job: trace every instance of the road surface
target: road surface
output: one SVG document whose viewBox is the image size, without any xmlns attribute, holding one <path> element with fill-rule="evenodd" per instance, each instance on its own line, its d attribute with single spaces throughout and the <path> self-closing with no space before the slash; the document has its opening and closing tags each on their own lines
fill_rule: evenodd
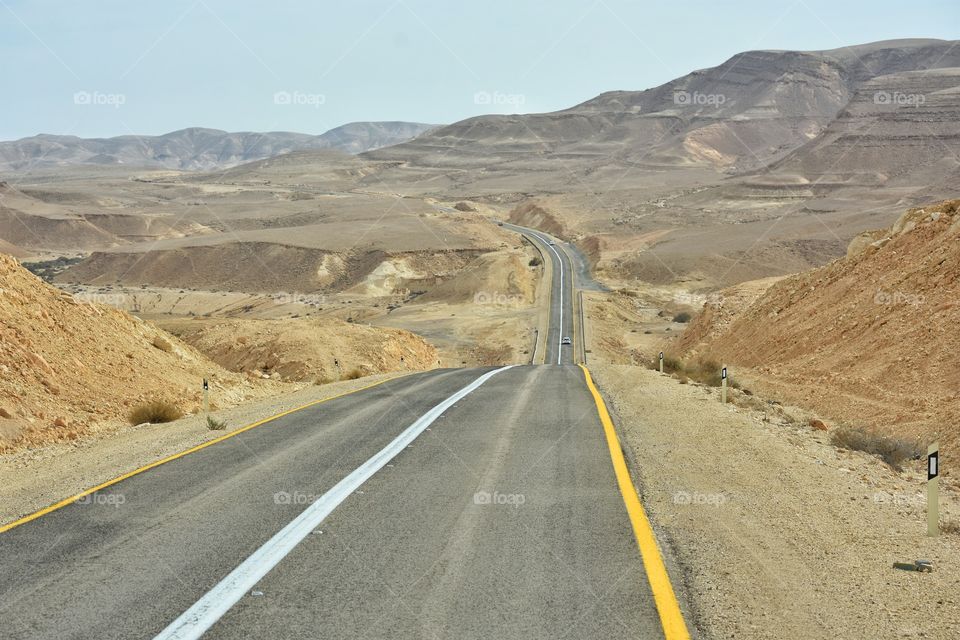
<svg viewBox="0 0 960 640">
<path fill-rule="evenodd" d="M 564 365 L 438 370 L 395 379 L 273 420 L 216 444 L 138 474 L 0 534 L 0 637 L 5 638 L 484 638 L 684 638 L 664 633 L 663 576 L 649 573 L 652 532 L 641 560 L 644 536 L 633 491 L 609 420 L 602 423 L 595 396 L 559 338 L 573 333 L 569 278 L 554 280 L 548 362 Z M 557 275 L 571 266 L 564 252 L 551 252 Z"/>
<path fill-rule="evenodd" d="M 546 342 L 545 364 L 575 364 L 575 345 L 561 345 L 562 337 L 569 337 L 573 343 L 575 317 L 573 311 L 574 272 L 569 254 L 551 236 L 540 231 L 507 223 L 503 223 L 504 228 L 518 232 L 538 243 L 542 254 L 552 260 L 553 276 L 551 284 L 550 309 L 550 319 Z"/>
</svg>

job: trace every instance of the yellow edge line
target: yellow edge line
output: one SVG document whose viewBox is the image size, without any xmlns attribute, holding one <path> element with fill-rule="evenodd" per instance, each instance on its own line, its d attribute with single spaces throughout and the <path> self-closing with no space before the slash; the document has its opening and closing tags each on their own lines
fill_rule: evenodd
<svg viewBox="0 0 960 640">
<path fill-rule="evenodd" d="M 310 407 L 360 392 L 391 381 L 412 375 L 410 373 L 381 380 L 363 387 L 309 403 L 271 416 L 180 452 L 146 465 L 81 492 L 0 527 L 0 534 L 67 506 L 88 495 L 118 483 L 129 478 L 224 441 L 262 425 Z"/>
<path fill-rule="evenodd" d="M 690 636 L 649 520 L 641 503 L 627 467 L 614 426 L 602 397 L 596 387 L 586 366 L 581 365 L 587 385 L 595 401 L 600 419 L 603 425 L 618 484 L 630 518 L 635 536 L 642 558 L 666 640 L 689 640 Z"/>
</svg>

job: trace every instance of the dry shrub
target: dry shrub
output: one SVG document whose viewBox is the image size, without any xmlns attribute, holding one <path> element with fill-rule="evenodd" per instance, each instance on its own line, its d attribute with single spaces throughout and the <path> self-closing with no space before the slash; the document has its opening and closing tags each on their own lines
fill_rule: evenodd
<svg viewBox="0 0 960 640">
<path fill-rule="evenodd" d="M 684 370 L 684 366 L 682 361 L 669 355 L 665 355 L 663 360 L 664 372 L 668 374 L 682 374 Z M 651 368 L 655 370 L 659 371 L 659 358 L 652 360 Z"/>
<path fill-rule="evenodd" d="M 921 458 L 925 452 L 917 441 L 891 437 L 868 431 L 862 428 L 843 426 L 834 430 L 831 435 L 831 443 L 835 446 L 849 450 L 862 451 L 879 457 L 896 471 L 902 471 L 902 464 L 906 461 Z"/>
<path fill-rule="evenodd" d="M 361 378 L 365 376 L 365 373 L 361 369 L 357 368 L 353 368 L 348 372 L 344 375 L 343 379 L 348 380 L 352 380 Z"/>
<path fill-rule="evenodd" d="M 676 358 L 664 355 L 664 372 L 671 374 L 683 381 L 693 381 L 713 387 L 722 387 L 721 365 L 714 361 L 707 359 L 702 359 L 688 363 Z M 741 389 L 739 385 L 728 372 L 727 384 L 731 389 Z M 651 369 L 659 370 L 659 361 L 654 359 Z"/>
<path fill-rule="evenodd" d="M 174 404 L 170 402 L 161 400 L 153 400 L 140 405 L 134 408 L 130 413 L 128 417 L 129 422 L 134 425 L 146 423 L 150 423 L 154 424 L 171 422 L 178 419 L 183 416 L 183 412 Z"/>
<path fill-rule="evenodd" d="M 208 429 L 212 430 L 217 431 L 225 430 L 227 424 L 226 420 L 219 420 L 209 415 L 206 420 Z"/>
</svg>

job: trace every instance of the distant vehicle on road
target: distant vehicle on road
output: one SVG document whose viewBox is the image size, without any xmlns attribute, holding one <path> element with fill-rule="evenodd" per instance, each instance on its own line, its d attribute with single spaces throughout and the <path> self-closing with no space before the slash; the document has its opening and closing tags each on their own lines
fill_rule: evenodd
<svg viewBox="0 0 960 640">
<path fill-rule="evenodd" d="M 566 336 L 562 338 L 561 343 L 563 345 L 571 345 L 572 343 L 571 338 Z"/>
<path fill-rule="evenodd" d="M 555 246 L 556 243 L 555 242 L 551 240 L 550 242 L 549 240 L 549 245 L 551 246 Z"/>
</svg>

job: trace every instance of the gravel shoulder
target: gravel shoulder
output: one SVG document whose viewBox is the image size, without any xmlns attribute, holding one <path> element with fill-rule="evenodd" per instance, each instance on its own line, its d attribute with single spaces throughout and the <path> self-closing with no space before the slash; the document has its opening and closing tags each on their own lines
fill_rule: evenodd
<svg viewBox="0 0 960 640">
<path fill-rule="evenodd" d="M 691 629 L 702 638 L 764 639 L 769 638 L 929 638 L 945 640 L 960 637 L 960 535 L 954 532 L 931 538 L 926 537 L 925 472 L 918 464 L 897 475 L 875 456 L 839 450 L 829 444 L 829 436 L 804 424 L 778 418 L 779 413 L 721 405 L 716 390 L 680 383 L 653 371 L 626 365 L 591 365 L 591 370 L 612 409 L 642 497 L 661 542 L 679 566 L 672 579 L 687 607 Z M 960 510 L 956 495 L 941 488 L 942 518 L 956 523 Z M 893 569 L 893 563 L 932 559 L 934 572 L 922 573 Z"/>
<path fill-rule="evenodd" d="M 306 404 L 356 390 L 379 381 L 400 377 L 407 374 L 400 372 L 371 376 L 319 386 L 309 386 L 266 399 L 254 401 L 229 409 L 212 412 L 212 416 L 227 423 L 225 431 L 208 430 L 205 415 L 192 415 L 167 424 L 149 424 L 121 429 L 99 437 L 91 437 L 68 443 L 51 445 L 0 456 L 0 526 L 125 473 L 218 437 L 252 423 Z"/>
</svg>

